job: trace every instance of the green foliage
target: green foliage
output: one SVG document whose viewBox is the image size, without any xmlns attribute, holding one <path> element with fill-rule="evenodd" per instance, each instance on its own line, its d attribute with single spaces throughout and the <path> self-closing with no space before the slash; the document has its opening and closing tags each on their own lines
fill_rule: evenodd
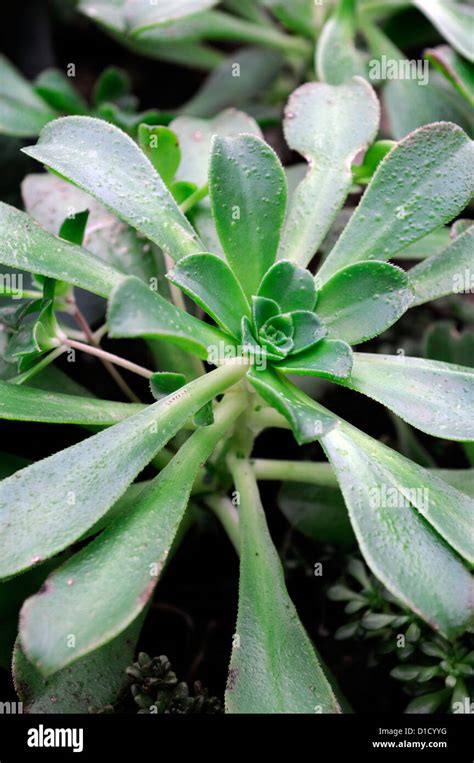
<svg viewBox="0 0 474 763">
<path fill-rule="evenodd" d="M 467 412 L 474 398 L 473 372 L 455 348 L 449 358 L 417 358 L 351 348 L 381 335 L 411 308 L 459 291 L 455 277 L 472 267 L 472 225 L 458 220 L 448 246 L 444 226 L 464 211 L 472 196 L 472 142 L 459 125 L 442 122 L 424 126 L 395 143 L 376 142 L 380 111 L 377 95 L 364 78 L 346 81 L 346 61 L 328 62 L 322 46 L 321 69 L 328 82 L 306 83 L 290 95 L 284 126 L 288 145 L 308 162 L 308 174 L 286 172 L 252 116 L 229 110 L 211 120 L 181 115 L 168 126 L 141 123 L 136 142 L 118 127 L 84 113 L 46 121 L 37 144 L 24 151 L 55 174 L 25 182 L 26 213 L 1 204 L 0 262 L 8 269 L 1 283 L 5 299 L 20 299 L 1 310 L 0 417 L 99 428 L 65 449 L 7 475 L 0 481 L 0 518 L 3 528 L 0 575 L 5 581 L 51 558 L 53 566 L 41 590 L 30 590 L 22 608 L 15 667 L 31 707 L 43 708 L 54 685 L 66 709 L 74 706 L 70 684 L 79 685 L 77 708 L 116 704 L 143 618 L 176 543 L 188 527 L 190 497 L 205 496 L 240 552 L 239 605 L 226 694 L 227 712 L 341 712 L 343 704 L 287 593 L 282 566 L 268 529 L 257 481 L 273 475 L 285 483 L 278 502 L 289 522 L 311 538 L 348 547 L 356 542 L 378 584 L 358 565 L 350 567 L 365 593 L 349 597 L 350 613 L 362 612 L 364 633 L 400 627 L 410 643 L 418 642 L 420 628 L 437 630 L 440 639 L 459 639 L 472 624 L 473 498 L 464 476 L 426 469 L 356 428 L 314 399 L 331 381 L 371 398 L 423 433 L 473 446 L 474 430 Z M 111 34 L 132 44 L 198 43 L 208 38 L 258 40 L 304 57 L 308 42 L 265 26 L 267 16 L 246 3 L 238 17 L 200 0 L 151 6 L 102 3 L 96 17 Z M 194 694 L 177 681 L 166 659 L 141 656 L 132 669 L 135 700 L 143 712 L 215 712 L 220 707 L 198 687 Z M 51 373 L 56 357 L 73 349 L 99 358 L 131 402 L 101 401 Z M 291 429 L 297 444 L 319 442 L 329 461 L 323 465 L 286 461 L 265 464 L 251 458 L 255 438 L 268 427 Z M 146 339 L 154 353 L 150 369 L 101 347 L 103 335 L 111 339 Z M 106 324 L 94 333 L 76 303 L 76 288 L 107 300 Z M 97 110 L 126 97 L 128 83 L 113 69 L 101 78 L 94 95 Z M 310 31 L 308 4 L 266 3 L 293 32 Z M 356 32 L 355 3 L 344 2 L 330 21 L 323 40 Z M 339 214 L 356 181 L 367 188 L 342 233 Z M 467 655 L 444 653 L 440 676 L 462 678 Z M 407 271 L 386 261 L 417 246 L 418 265 Z M 148 380 L 143 402 L 116 369 Z M 331 228 L 334 242 L 314 273 L 307 269 Z M 16 293 L 12 276 L 31 274 L 34 288 Z M 99 699 L 92 703 L 87 683 L 96 674 L 104 684 Z M 403 603 L 403 616 L 389 610 L 387 595 Z M 56 87 L 56 98 L 72 99 L 71 91 Z M 44 77 L 43 93 L 54 89 L 55 79 Z M 446 342 L 430 335 L 429 350 Z M 147 465 L 154 476 L 136 481 Z M 238 512 L 225 495 L 233 488 Z M 121 669 L 111 674 L 108 654 Z M 42 379 L 42 390 L 32 387 L 32 378 Z"/>
</svg>

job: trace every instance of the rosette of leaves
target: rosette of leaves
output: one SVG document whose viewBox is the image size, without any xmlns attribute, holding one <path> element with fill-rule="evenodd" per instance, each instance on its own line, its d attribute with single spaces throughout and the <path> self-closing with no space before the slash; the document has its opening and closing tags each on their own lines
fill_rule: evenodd
<svg viewBox="0 0 474 763">
<path fill-rule="evenodd" d="M 217 714 L 223 711 L 221 703 L 216 697 L 209 697 L 208 691 L 202 687 L 201 682 L 194 682 L 194 695 L 190 691 L 188 685 L 184 682 L 179 682 L 167 657 L 163 655 L 152 659 L 145 653 L 140 653 L 136 662 L 131 666 L 127 668 L 127 674 L 131 683 L 130 689 L 139 714 Z"/>
<path fill-rule="evenodd" d="M 398 600 L 371 574 L 360 559 L 353 557 L 347 561 L 345 576 L 328 589 L 328 597 L 334 601 L 345 602 L 344 612 L 352 618 L 335 632 L 335 638 L 340 640 L 357 639 L 368 640 L 373 644 L 368 663 L 369 667 L 380 662 L 384 655 L 393 654 L 402 663 L 391 670 L 390 675 L 404 684 L 403 690 L 413 698 L 406 707 L 406 713 L 428 713 L 437 712 L 470 713 L 474 671 L 473 636 L 467 632 L 462 638 L 450 641 L 439 634 L 434 634 L 420 618 L 402 606 Z M 348 577 L 352 578 L 359 586 L 348 584 Z"/>
<path fill-rule="evenodd" d="M 287 144 L 308 162 L 307 172 L 294 188 L 288 205 L 286 175 L 275 153 L 259 135 L 241 131 L 214 136 L 194 130 L 191 145 L 200 144 L 199 167 L 192 165 L 197 188 L 179 204 L 170 189 L 175 181 L 167 163 L 151 162 L 137 145 L 116 127 L 90 117 L 66 117 L 48 124 L 28 154 L 93 197 L 175 261 L 169 279 L 209 315 L 207 323 L 163 296 L 149 282 L 130 276 L 76 243 L 54 236 L 15 208 L 1 205 L 0 262 L 90 291 L 108 300 L 107 328 L 110 338 L 142 337 L 167 343 L 218 366 L 193 378 L 139 369 L 152 382 L 158 401 L 140 408 L 2 382 L 2 417 L 100 426 L 104 429 L 0 482 L 0 513 L 4 528 L 0 575 L 9 579 L 83 539 L 90 540 L 47 578 L 41 592 L 24 602 L 20 638 L 24 659 L 49 682 L 80 666 L 100 649 L 119 642 L 149 603 L 194 489 L 206 492 L 202 465 L 217 458 L 222 482 L 207 488 L 207 497 L 241 554 L 239 606 L 226 695 L 228 712 L 339 712 L 342 707 L 286 591 L 281 563 L 271 540 L 258 490 L 259 471 L 251 462 L 253 440 L 265 426 L 291 428 L 299 444 L 319 440 L 338 479 L 360 549 L 372 572 L 401 602 L 450 639 L 463 632 L 472 621 L 472 499 L 443 480 L 358 430 L 303 392 L 293 379 L 301 374 L 329 380 L 374 399 L 423 432 L 462 443 L 474 440 L 473 421 L 465 414 L 474 397 L 473 369 L 412 357 L 402 358 L 355 351 L 351 348 L 383 332 L 410 308 L 453 291 L 453 275 L 471 263 L 472 227 L 459 234 L 440 255 L 432 255 L 407 273 L 387 260 L 459 215 L 472 196 L 472 143 L 459 126 L 447 123 L 429 125 L 399 142 L 371 172 L 371 180 L 356 211 L 314 278 L 307 270 L 352 187 L 352 159 L 375 141 L 379 120 L 378 100 L 367 82 L 357 78 L 341 87 L 309 82 L 290 96 L 284 127 Z M 161 468 L 151 483 L 133 482 L 151 460 Z M 195 430 L 175 452 L 162 449 L 184 428 Z M 232 481 L 240 502 L 237 517 L 225 494 Z M 58 350 L 74 342 L 64 329 L 54 335 Z M 200 211 L 205 221 L 206 245 L 192 223 Z M 282 462 L 281 479 L 295 471 L 293 462 Z M 166 182 L 155 168 L 168 166 Z M 184 137 L 179 167 L 187 155 Z"/>
</svg>

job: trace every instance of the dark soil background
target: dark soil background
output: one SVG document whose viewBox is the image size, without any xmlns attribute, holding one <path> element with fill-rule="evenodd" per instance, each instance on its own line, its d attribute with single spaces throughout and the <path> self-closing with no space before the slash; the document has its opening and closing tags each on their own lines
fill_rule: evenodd
<svg viewBox="0 0 474 763">
<path fill-rule="evenodd" d="M 191 682 L 198 679 L 214 694 L 222 697 L 236 618 L 238 587 L 238 561 L 234 550 L 213 516 L 204 513 L 188 533 L 160 583 L 138 647 L 152 655 L 167 654 L 179 679 Z M 110 65 L 122 67 L 129 73 L 141 108 L 171 109 L 186 101 L 196 90 L 205 75 L 200 72 L 139 57 L 126 51 L 82 17 L 64 12 L 60 17 L 48 10 L 48 4 L 39 0 L 23 0 L 20 11 L 2 19 L 0 30 L 0 49 L 27 77 L 34 78 L 45 68 L 55 66 L 63 70 L 72 62 L 76 65 L 76 86 L 86 98 L 90 97 L 93 84 L 103 69 Z M 397 683 L 389 678 L 390 660 L 382 667 L 366 669 L 367 647 L 353 642 L 335 642 L 332 633 L 345 622 L 341 605 L 327 601 L 325 590 L 342 572 L 343 560 L 337 551 L 318 546 L 290 529 L 275 503 L 277 485 L 268 483 L 261 486 L 272 535 L 285 563 L 289 591 L 305 625 L 337 679 L 350 704 L 357 712 L 400 711 L 407 702 Z M 76 427 L 3 422 L 0 426 L 0 448 L 30 459 L 40 459 L 83 439 L 84 433 Z M 382 407 L 353 392 L 329 384 L 323 398 L 324 404 L 374 437 L 395 445 L 395 434 L 390 418 Z M 323 458 L 318 445 L 298 449 L 290 434 L 272 432 L 260 436 L 255 455 L 273 458 Z M 73 369 L 64 361 L 62 368 L 99 395 L 121 399 L 99 363 L 88 357 L 78 357 Z M 399 324 L 392 339 L 393 351 L 405 345 L 405 339 L 420 338 L 423 327 L 436 316 L 431 308 L 417 312 L 417 325 L 412 316 Z M 439 467 L 467 467 L 460 447 L 447 444 L 441 450 L 433 439 L 420 435 L 420 440 L 437 456 Z M 39 169 L 26 159 L 2 177 L 0 195 L 10 200 L 23 174 Z M 145 363 L 145 346 L 138 342 L 114 344 L 115 352 Z M 0 671 L 0 698 L 12 696 L 11 680 L 7 673 Z M 313 565 L 324 559 L 324 578 L 313 577 Z M 128 379 L 145 400 L 148 391 L 133 379 Z M 282 144 L 274 130 L 268 137 L 277 146 Z M 364 348 L 374 352 L 378 342 L 369 342 Z"/>
</svg>

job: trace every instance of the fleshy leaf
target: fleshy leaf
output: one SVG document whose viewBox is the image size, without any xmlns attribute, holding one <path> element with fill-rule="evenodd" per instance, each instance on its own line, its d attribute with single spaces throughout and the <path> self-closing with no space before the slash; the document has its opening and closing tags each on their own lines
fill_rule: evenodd
<svg viewBox="0 0 474 763">
<path fill-rule="evenodd" d="M 312 312 L 304 310 L 297 310 L 291 313 L 291 317 L 294 331 L 293 336 L 293 341 L 292 356 L 307 350 L 322 339 L 327 335 L 327 329 L 324 323 Z"/>
<path fill-rule="evenodd" d="M 39 274 L 70 283 L 100 296 L 108 296 L 113 287 L 123 280 L 122 274 L 82 248 L 58 238 L 47 232 L 26 214 L 6 204 L 0 202 L 0 262 L 10 267 Z"/>
<path fill-rule="evenodd" d="M 474 68 L 473 64 L 467 62 L 447 45 L 441 45 L 437 47 L 429 49 L 425 51 L 425 56 L 456 88 L 465 99 L 472 105 L 474 105 Z"/>
<path fill-rule="evenodd" d="M 232 271 L 225 261 L 213 254 L 203 253 L 183 258 L 168 274 L 169 280 L 190 296 L 193 301 L 212 317 L 221 328 L 238 339 L 240 338 L 242 315 L 250 316 L 250 307 L 240 285 Z"/>
<path fill-rule="evenodd" d="M 377 355 L 366 353 L 354 353 L 354 363 L 351 375 L 348 379 L 341 381 L 343 385 L 356 390 L 380 402 L 410 424 L 433 436 L 462 441 L 474 441 L 474 422 L 472 417 L 466 415 L 474 399 L 474 369 L 437 361 L 403 356 Z"/>
<path fill-rule="evenodd" d="M 209 347 L 234 344 L 231 337 L 176 307 L 137 278 L 131 277 L 126 279 L 113 291 L 109 302 L 108 313 L 109 335 L 114 338 L 144 337 L 160 339 L 176 345 L 204 359 L 208 359 Z"/>
<path fill-rule="evenodd" d="M 109 426 L 117 423 L 144 409 L 143 405 L 116 402 L 91 398 L 82 398 L 78 396 L 30 388 L 0 381 L 0 418 L 9 420 L 30 421 L 60 424 L 72 424 L 102 426 Z"/>
<path fill-rule="evenodd" d="M 408 276 L 415 293 L 413 307 L 452 293 L 470 293 L 474 288 L 474 276 L 472 269 L 474 262 L 474 224 L 471 223 L 470 227 L 463 233 L 457 236 L 451 244 L 445 250 L 426 259 L 410 270 Z"/>
<path fill-rule="evenodd" d="M 47 681 L 28 660 L 18 640 L 16 644 L 13 659 L 13 680 L 25 713 L 32 714 L 64 714 L 89 713 L 91 708 L 99 708 L 117 703 L 126 689 L 128 681 L 125 671 L 133 660 L 143 618 L 140 617 L 118 636 L 88 656 L 59 672 Z"/>
<path fill-rule="evenodd" d="M 112 214 L 91 196 L 60 178 L 49 173 L 30 174 L 22 181 L 22 194 L 26 210 L 30 216 L 51 233 L 57 235 L 63 220 L 72 212 L 76 215 L 87 208 L 90 212 L 84 237 L 83 247 L 119 271 L 128 275 L 135 275 L 147 281 L 156 276 L 156 264 L 155 253 L 148 243 L 139 237 L 135 231 Z"/>
<path fill-rule="evenodd" d="M 281 562 L 271 539 L 255 479 L 248 461 L 240 460 L 233 470 L 236 489 L 242 497 L 239 511 L 240 545 L 240 567 L 239 604 L 236 631 L 229 670 L 226 692 L 226 711 L 232 713 L 305 713 L 323 712 L 340 713 L 341 709 L 318 658 L 317 654 L 301 622 L 287 591 Z"/>
<path fill-rule="evenodd" d="M 0 516 L 3 528 L 2 557 L 0 563 L 0 577 L 9 577 L 59 552 L 83 535 L 118 499 L 139 473 L 167 441 L 179 431 L 187 419 L 195 413 L 207 402 L 240 378 L 246 368 L 235 364 L 222 367 L 192 382 L 175 394 L 112 427 L 30 466 L 0 482 Z"/>
<path fill-rule="evenodd" d="M 278 374 L 275 370 L 269 368 L 265 370 L 258 370 L 252 369 L 248 371 L 247 375 L 250 382 L 265 401 L 271 405 L 288 420 L 292 428 L 295 438 L 300 445 L 305 443 L 312 442 L 320 437 L 338 424 L 338 418 L 324 409 L 288 380 Z"/>
<path fill-rule="evenodd" d="M 181 155 L 179 144 L 177 137 L 173 131 L 166 127 L 162 126 L 152 126 L 145 124 L 140 124 L 138 132 L 138 138 L 140 146 L 153 165 L 165 184 L 169 187 L 172 180 L 180 163 Z"/>
<path fill-rule="evenodd" d="M 170 123 L 170 128 L 178 137 L 181 150 L 181 162 L 176 175 L 176 179 L 195 183 L 200 188 L 208 182 L 209 160 L 213 135 L 219 135 L 223 137 L 236 137 L 243 133 L 250 133 L 262 138 L 262 133 L 255 120 L 243 112 L 233 109 L 227 109 L 212 119 L 199 119 L 188 115 L 179 116 Z M 237 56 L 233 61 L 239 60 Z"/>
<path fill-rule="evenodd" d="M 340 491 L 337 487 L 304 483 L 284 482 L 278 494 L 277 504 L 292 526 L 308 537 L 320 543 L 327 543 L 346 548 L 352 547 L 355 543 L 355 538 L 344 501 Z"/>
<path fill-rule="evenodd" d="M 186 378 L 182 373 L 166 372 L 155 372 L 150 379 L 150 385 L 151 391 L 155 399 L 159 400 L 174 392 L 175 392 L 186 384 Z"/>
<path fill-rule="evenodd" d="M 28 137 L 37 135 L 44 126 L 51 120 L 57 117 L 58 113 L 47 105 L 43 99 L 39 97 L 32 86 L 3 55 L 0 55 L 0 133 L 13 136 Z"/>
<path fill-rule="evenodd" d="M 192 253 L 202 251 L 203 247 L 191 225 L 181 211 L 153 166 L 134 141 L 118 128 L 99 119 L 78 116 L 61 118 L 49 124 L 44 128 L 36 145 L 23 149 L 27 154 L 63 176 L 88 193 L 159 246 L 175 260 Z"/>
<path fill-rule="evenodd" d="M 444 38 L 462 55 L 470 61 L 474 62 L 473 44 L 474 34 L 474 10 L 467 3 L 454 3 L 447 0 L 413 0 L 414 5 L 418 7 L 433 24 Z"/>
<path fill-rule="evenodd" d="M 313 277 L 307 269 L 298 266 L 294 263 L 287 260 L 280 260 L 273 265 L 264 276 L 258 290 L 258 296 L 275 300 L 278 304 L 282 313 L 298 310 L 313 310 L 316 302 L 316 290 Z"/>
<path fill-rule="evenodd" d="M 356 15 L 356 0 L 339 0 L 336 10 L 331 18 L 327 21 L 322 30 L 318 40 L 316 58 L 316 67 L 318 75 L 318 79 L 331 85 L 339 85 L 347 82 L 356 75 L 366 76 L 366 65 L 364 55 L 356 49 L 355 38 L 357 30 Z"/>
<path fill-rule="evenodd" d="M 395 254 L 450 220 L 460 213 L 470 199 L 473 191 L 473 178 L 470 170 L 473 159 L 473 143 L 459 126 L 448 123 L 426 125 L 412 133 L 401 141 L 380 164 L 359 205 L 350 220 L 338 242 L 328 256 L 317 275 L 323 282 L 346 265 L 363 260 L 387 260 Z"/>
<path fill-rule="evenodd" d="M 328 337 L 341 339 L 350 344 L 357 344 L 378 335 L 397 321 L 406 311 L 414 299 L 408 276 L 399 268 L 384 262 L 368 261 L 350 265 L 339 271 L 324 284 L 318 295 L 317 314 L 328 328 Z"/>
<path fill-rule="evenodd" d="M 226 400 L 216 412 L 216 424 L 200 429 L 189 438 L 170 463 L 139 496 L 132 511 L 120 517 L 87 546 L 63 565 L 47 580 L 43 591 L 27 600 L 21 612 L 21 640 L 28 657 L 44 675 L 54 673 L 79 657 L 99 647 L 122 632 L 137 616 L 150 600 L 186 509 L 194 480 L 199 469 L 245 405 L 245 399 L 234 396 L 233 401 Z M 70 648 L 67 637 L 72 632 L 75 636 L 75 649 Z"/>
<path fill-rule="evenodd" d="M 273 299 L 257 296 L 259 297 L 252 297 L 252 315 L 255 328 L 257 332 L 266 321 L 280 313 L 280 306 Z"/>
<path fill-rule="evenodd" d="M 213 215 L 219 237 L 228 262 L 248 298 L 256 294 L 263 276 L 275 260 L 281 227 L 284 219 L 287 192 L 285 174 L 278 158 L 270 146 L 256 136 L 244 134 L 234 138 L 214 137 L 210 161 L 209 190 Z"/>
<path fill-rule="evenodd" d="M 87 112 L 88 108 L 86 103 L 73 86 L 69 77 L 65 76 L 62 71 L 52 68 L 43 70 L 37 78 L 35 82 L 35 90 L 48 105 L 58 112 L 64 114 L 83 114 Z"/>
<path fill-rule="evenodd" d="M 299 153 L 307 160 L 309 166 L 307 174 L 297 187 L 292 198 L 279 249 L 279 258 L 291 259 L 304 267 L 308 264 L 318 249 L 348 194 L 352 184 L 351 165 L 357 153 L 368 147 L 375 137 L 378 129 L 380 109 L 375 93 L 365 80 L 358 78 L 349 84 L 334 87 L 323 83 L 308 83 L 300 87 L 291 95 L 285 110 L 284 127 L 285 138 L 290 148 Z"/>
<path fill-rule="evenodd" d="M 351 349 L 346 342 L 339 340 L 323 340 L 313 347 L 295 355 L 291 355 L 284 360 L 277 363 L 275 367 L 286 374 L 307 375 L 317 376 L 334 380 L 345 379 L 350 375 L 352 367 L 353 357 Z"/>
<path fill-rule="evenodd" d="M 462 633 L 473 619 L 473 582 L 469 572 L 458 557 L 428 523 L 442 529 L 443 534 L 463 550 L 469 542 L 470 527 L 466 512 L 472 511 L 472 500 L 437 479 L 425 470 L 347 424 L 338 427 L 323 438 L 322 443 L 337 474 L 361 550 L 369 567 L 391 593 L 429 623 L 448 637 Z"/>
</svg>

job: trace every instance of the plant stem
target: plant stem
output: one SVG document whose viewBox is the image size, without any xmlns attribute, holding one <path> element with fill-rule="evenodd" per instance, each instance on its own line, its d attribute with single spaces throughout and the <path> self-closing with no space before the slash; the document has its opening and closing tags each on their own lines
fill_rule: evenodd
<svg viewBox="0 0 474 763">
<path fill-rule="evenodd" d="M 62 346 L 55 349 L 47 355 L 46 355 L 34 366 L 15 377 L 9 380 L 10 383 L 20 385 L 36 375 L 66 351 L 66 348 Z"/>
<path fill-rule="evenodd" d="M 141 402 L 137 395 L 132 390 L 112 363 L 106 360 L 101 358 L 102 363 L 119 388 L 128 399 L 135 403 Z M 73 316 L 81 329 L 90 345 L 100 349 L 100 344 L 93 333 L 85 317 L 79 307 L 74 302 Z"/>
<path fill-rule="evenodd" d="M 247 419 L 247 424 L 254 432 L 258 433 L 267 428 L 281 428 L 290 430 L 291 426 L 287 420 L 273 408 L 268 406 L 258 411 L 254 411 L 248 414 Z"/>
<path fill-rule="evenodd" d="M 196 189 L 193 193 L 180 204 L 180 208 L 183 213 L 187 213 L 191 208 L 208 195 L 209 189 L 207 182 L 205 185 L 200 188 Z"/>
<path fill-rule="evenodd" d="M 240 538 L 238 512 L 230 500 L 227 496 L 214 493 L 208 495 L 204 498 L 204 502 L 215 514 L 221 523 L 234 547 L 238 555 L 240 551 Z"/>
<path fill-rule="evenodd" d="M 106 351 L 101 348 L 83 343 L 69 338 L 64 335 L 60 337 L 60 342 L 64 345 L 92 355 L 102 360 L 119 366 L 146 379 L 150 379 L 153 374 L 153 372 L 132 362 Z"/>
<path fill-rule="evenodd" d="M 336 476 L 330 464 L 325 462 L 304 462 L 285 460 L 257 459 L 251 459 L 250 462 L 258 480 L 265 480 L 302 482 L 333 487 L 338 487 L 338 482 Z"/>
</svg>

